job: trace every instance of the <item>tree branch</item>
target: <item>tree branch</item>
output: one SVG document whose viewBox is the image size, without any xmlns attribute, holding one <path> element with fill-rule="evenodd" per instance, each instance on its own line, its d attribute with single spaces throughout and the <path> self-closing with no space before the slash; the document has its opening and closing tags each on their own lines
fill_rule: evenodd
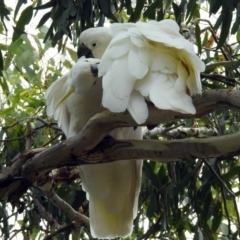
<svg viewBox="0 0 240 240">
<path fill-rule="evenodd" d="M 240 132 L 224 136 L 201 139 L 191 139 L 168 141 L 145 141 L 147 140 L 118 141 L 111 138 L 104 138 L 111 130 L 121 127 L 129 127 L 138 126 L 127 112 L 118 114 L 105 110 L 91 118 L 79 134 L 61 143 L 44 150 L 32 157 L 33 153 L 28 156 L 21 154 L 17 157 L 16 161 L 10 166 L 0 176 L 0 199 L 7 199 L 16 194 L 15 190 L 21 194 L 21 186 L 25 184 L 26 188 L 33 182 L 40 178 L 52 170 L 64 166 L 68 166 L 79 165 L 89 163 L 100 163 L 128 159 L 150 159 L 161 162 L 172 161 L 178 161 L 184 159 L 188 160 L 193 158 L 216 157 L 232 154 L 239 154 L 240 150 L 239 140 L 240 138 Z M 197 110 L 196 115 L 178 113 L 171 111 L 160 110 L 156 108 L 150 103 L 148 103 L 149 111 L 149 117 L 144 125 L 155 125 L 178 119 L 200 117 L 217 110 L 222 109 L 228 109 L 240 111 L 240 90 L 212 90 L 204 93 L 202 96 L 195 96 L 193 100 Z M 18 181 L 14 178 L 18 176 Z"/>
</svg>

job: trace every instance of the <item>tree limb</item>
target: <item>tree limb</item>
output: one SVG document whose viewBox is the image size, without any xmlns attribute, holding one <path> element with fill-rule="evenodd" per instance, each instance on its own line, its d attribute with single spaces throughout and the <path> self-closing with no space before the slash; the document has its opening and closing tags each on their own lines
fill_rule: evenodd
<svg viewBox="0 0 240 240">
<path fill-rule="evenodd" d="M 20 185 L 26 185 L 24 192 L 29 185 L 52 170 L 64 166 L 68 166 L 79 165 L 89 163 L 100 163 L 128 159 L 150 159 L 161 162 L 172 161 L 178 161 L 184 159 L 190 159 L 200 157 L 217 157 L 232 154 L 239 154 L 240 150 L 240 132 L 224 136 L 201 139 L 191 139 L 168 141 L 145 141 L 147 140 L 118 141 L 111 138 L 104 138 L 111 130 L 121 127 L 129 127 L 138 126 L 127 112 L 118 114 L 105 110 L 91 118 L 79 134 L 61 143 L 44 150 L 32 157 L 33 154 L 27 157 L 22 154 L 18 156 L 16 161 L 10 166 L 0 176 L 0 199 L 7 199 L 16 194 L 15 190 L 22 194 Z M 197 111 L 196 115 L 178 113 L 172 111 L 160 110 L 156 108 L 150 103 L 148 103 L 149 111 L 149 117 L 144 125 L 155 125 L 178 119 L 200 117 L 217 110 L 222 109 L 228 109 L 240 111 L 240 90 L 211 90 L 193 98 L 194 105 L 196 106 Z M 16 180 L 16 176 L 20 177 Z"/>
</svg>

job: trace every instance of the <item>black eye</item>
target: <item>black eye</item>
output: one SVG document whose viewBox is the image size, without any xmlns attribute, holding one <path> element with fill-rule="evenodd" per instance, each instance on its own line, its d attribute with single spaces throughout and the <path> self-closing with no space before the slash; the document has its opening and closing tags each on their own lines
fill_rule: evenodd
<svg viewBox="0 0 240 240">
<path fill-rule="evenodd" d="M 92 46 L 95 47 L 96 45 L 96 43 L 93 43 Z"/>
</svg>

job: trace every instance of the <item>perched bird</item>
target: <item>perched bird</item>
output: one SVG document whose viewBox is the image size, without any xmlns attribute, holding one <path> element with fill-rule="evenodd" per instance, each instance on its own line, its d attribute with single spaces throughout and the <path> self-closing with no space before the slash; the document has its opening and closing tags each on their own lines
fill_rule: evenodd
<svg viewBox="0 0 240 240">
<path fill-rule="evenodd" d="M 87 197 L 89 201 L 89 209 L 91 233 L 93 237 L 102 238 L 107 238 L 124 237 L 132 233 L 133 219 L 136 217 L 138 204 L 138 197 L 141 185 L 142 161 L 125 160 L 111 163 L 98 164 L 94 165 L 84 165 L 79 167 L 83 188 L 87 193 Z M 104 109 L 101 104 L 102 96 L 102 81 L 96 77 L 97 66 L 100 60 L 90 58 L 88 59 L 80 58 L 68 73 L 50 85 L 45 94 L 47 106 L 47 113 L 50 117 L 52 114 L 65 134 L 68 139 L 80 132 L 90 118 Z M 121 128 L 113 130 L 110 135 L 118 139 L 142 139 L 142 129 L 138 127 L 137 129 L 129 128 Z"/>
<path fill-rule="evenodd" d="M 98 59 L 88 59 L 80 58 L 77 62 L 72 68 L 72 69 L 59 79 L 52 83 L 45 93 L 45 97 L 47 106 L 47 115 L 52 116 L 53 114 L 55 120 L 57 120 L 59 125 L 65 134 L 67 138 L 69 138 L 77 134 L 85 125 L 89 119 L 97 113 L 101 112 L 103 109 L 100 104 L 102 96 L 102 85 L 101 81 L 98 81 L 97 72 Z"/>
<path fill-rule="evenodd" d="M 148 111 L 145 99 L 150 100 L 157 108 L 176 111 L 178 112 L 194 114 L 196 111 L 190 96 L 202 92 L 200 77 L 200 72 L 204 71 L 205 65 L 194 52 L 193 44 L 187 40 L 179 33 L 180 29 L 176 22 L 170 19 L 166 19 L 159 22 L 155 21 L 119 24 L 117 23 L 111 25 L 109 29 L 103 28 L 96 28 L 87 30 L 81 34 L 83 40 L 91 34 L 91 39 L 99 39 L 98 36 L 101 36 L 101 41 L 95 41 L 84 44 L 93 52 L 99 51 L 98 48 L 105 44 L 103 40 L 106 39 L 108 46 L 102 57 L 98 67 L 99 71 L 99 76 L 103 76 L 103 97 L 102 102 L 103 106 L 114 112 L 122 112 L 127 109 L 138 124 L 143 124 L 146 120 L 148 115 Z M 111 40 L 109 44 L 109 35 Z"/>
<path fill-rule="evenodd" d="M 84 67 L 84 72 L 76 66 L 76 72 L 72 69 L 69 73 L 56 82 L 56 86 L 50 87 L 46 94 L 49 115 L 53 114 L 68 137 L 75 135 L 81 130 L 89 119 L 105 107 L 114 112 L 121 112 L 128 110 L 138 124 L 144 123 L 148 116 L 148 110 L 145 100 L 151 101 L 157 108 L 192 114 L 196 111 L 190 96 L 201 92 L 200 72 L 206 67 L 194 52 L 193 45 L 180 35 L 178 26 L 173 20 L 164 20 L 159 22 L 151 21 L 144 23 L 140 22 L 136 23 L 112 24 L 109 29 L 103 27 L 87 29 L 80 36 L 81 45 L 78 50 L 79 64 L 83 64 L 82 56 L 99 58 L 100 62 L 98 66 L 98 76 L 103 78 L 96 81 L 94 75 L 89 78 L 90 83 L 85 92 L 80 90 L 88 81 L 87 72 L 91 73 L 91 67 Z M 106 238 L 125 237 L 131 235 L 133 224 L 133 219 L 136 217 L 142 170 L 142 160 L 125 160 L 111 163 L 79 166 L 83 187 L 87 193 L 89 205 L 91 233 L 93 237 Z M 142 139 L 142 130 L 139 126 L 136 130 L 132 128 L 122 128 L 116 129 L 109 134 L 118 139 Z M 96 69 L 96 62 L 91 65 L 92 58 L 87 63 Z M 55 94 L 55 88 L 60 91 Z"/>
</svg>

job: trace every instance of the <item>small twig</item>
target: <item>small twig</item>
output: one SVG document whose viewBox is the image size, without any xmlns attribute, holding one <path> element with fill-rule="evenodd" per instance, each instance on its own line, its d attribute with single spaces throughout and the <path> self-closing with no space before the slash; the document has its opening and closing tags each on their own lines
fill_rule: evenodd
<svg viewBox="0 0 240 240">
<path fill-rule="evenodd" d="M 222 66 L 226 67 L 230 67 L 237 63 L 237 61 L 233 61 L 235 60 L 231 61 L 222 61 L 206 65 L 206 70 L 212 70 L 216 68 L 217 67 Z"/>
<path fill-rule="evenodd" d="M 7 56 L 9 58 L 16 69 L 21 75 L 24 80 L 29 83 L 29 81 L 25 76 L 25 75 L 17 65 L 13 59 L 10 55 L 11 54 L 6 53 L 5 56 Z"/>
<path fill-rule="evenodd" d="M 225 189 L 231 196 L 235 198 L 236 197 L 234 193 L 230 190 L 224 182 L 219 175 L 215 170 L 208 162 L 207 160 L 203 158 L 202 161 L 203 159 L 203 161 L 214 175 Z"/>
<path fill-rule="evenodd" d="M 223 200 L 223 204 L 226 215 L 226 216 L 228 223 L 228 237 L 230 237 L 231 231 L 231 223 L 230 218 L 227 207 L 225 192 L 224 193 L 223 185 L 220 185 L 221 192 Z"/>
<path fill-rule="evenodd" d="M 240 229 L 240 216 L 238 211 L 238 207 L 235 194 L 231 191 L 228 193 L 232 196 L 235 210 L 236 212 L 237 222 L 238 224 L 237 229 Z M 218 165 L 216 165 L 216 167 L 219 173 L 220 173 L 220 169 Z M 239 233 L 239 238 L 240 236 L 240 231 Z"/>
<path fill-rule="evenodd" d="M 60 133 L 58 134 L 47 142 L 40 147 L 45 147 L 56 139 L 61 136 L 65 136 L 64 135 L 63 133 Z"/>
<path fill-rule="evenodd" d="M 201 78 L 206 78 L 212 80 L 221 82 L 233 87 L 235 87 L 236 82 L 239 82 L 234 78 L 222 75 L 216 74 L 209 74 L 201 73 Z"/>
<path fill-rule="evenodd" d="M 18 214 L 18 211 L 15 212 L 5 218 L 1 220 L 0 219 L 0 223 L 6 221 L 7 220 L 16 214 Z"/>
<path fill-rule="evenodd" d="M 148 238 L 152 235 L 151 234 L 155 232 L 155 230 L 159 228 L 159 223 L 161 218 L 159 217 L 156 222 L 157 223 L 155 223 L 150 227 L 146 233 L 136 239 L 140 240 L 145 239 L 150 239 Z"/>
<path fill-rule="evenodd" d="M 27 123 L 27 134 L 25 146 L 25 150 L 27 150 L 31 148 L 32 142 L 33 138 L 32 140 L 32 136 L 34 133 L 30 124 L 31 123 Z"/>
<path fill-rule="evenodd" d="M 28 133 L 16 138 L 4 139 L 0 139 L 0 142 L 8 142 L 17 141 L 25 138 L 33 135 L 34 134 L 33 130 L 31 133 Z"/>
<path fill-rule="evenodd" d="M 42 218 L 46 220 L 50 225 L 54 227 L 54 229 L 59 229 L 63 227 L 63 226 L 60 225 L 56 220 L 57 219 L 54 219 L 50 213 L 46 211 L 46 210 L 42 205 L 36 196 L 35 198 L 34 196 L 33 202 L 37 209 L 39 214 L 41 217 Z"/>
<path fill-rule="evenodd" d="M 231 231 L 231 224 L 229 214 L 227 208 L 225 194 L 223 188 L 232 196 L 235 209 L 237 217 L 238 225 L 238 229 L 240 229 L 240 218 L 237 205 L 235 193 L 231 191 L 223 181 L 219 175 L 213 168 L 206 160 L 207 159 L 203 159 L 204 163 L 207 165 L 214 175 L 218 180 L 221 184 L 220 186 L 222 195 L 223 197 L 224 207 L 226 214 L 228 222 L 228 235 L 230 235 Z M 216 163 L 216 167 L 219 173 L 220 173 L 220 170 L 217 164 Z"/>
<path fill-rule="evenodd" d="M 185 127 L 179 127 L 177 126 L 173 128 L 157 127 L 151 130 L 149 130 L 146 128 L 144 128 L 144 132 L 143 137 L 149 137 L 153 136 L 160 135 L 168 137 L 175 138 L 182 134 L 183 133 L 190 136 L 200 137 L 207 136 L 214 136 L 219 135 L 216 128 L 212 127 L 213 128 L 201 127 L 193 127 L 189 128 Z"/>
<path fill-rule="evenodd" d="M 49 192 L 45 192 L 47 196 L 52 202 L 53 204 L 59 208 L 62 212 L 66 214 L 67 217 L 73 221 L 74 221 L 85 227 L 89 232 L 90 230 L 90 225 L 89 220 L 87 217 L 80 213 L 74 210 L 69 204 L 59 197 L 53 189 Z"/>
<path fill-rule="evenodd" d="M 50 240 L 55 236 L 56 236 L 60 233 L 68 231 L 68 232 L 71 231 L 72 231 L 79 227 L 79 226 L 75 224 L 77 223 L 72 222 L 74 223 L 71 223 L 58 229 L 58 230 L 50 234 L 43 239 L 44 240 Z"/>
<path fill-rule="evenodd" d="M 195 24 L 200 21 L 207 22 L 209 25 L 209 31 L 211 32 L 215 42 L 218 43 L 218 38 L 212 25 L 210 21 L 206 19 L 198 19 L 200 18 L 196 19 L 192 22 Z M 231 60 L 231 59 L 228 54 L 228 53 L 225 52 L 225 46 L 224 48 L 225 43 L 223 46 L 223 47 L 220 48 L 221 51 L 226 60 Z"/>
<path fill-rule="evenodd" d="M 45 126 L 53 128 L 57 130 L 61 130 L 60 128 L 56 127 L 54 127 L 58 124 L 56 123 L 49 123 L 41 118 L 40 117 L 36 117 L 32 116 L 33 117 L 26 117 L 18 120 L 7 126 L 3 126 L 2 128 L 3 130 L 14 127 L 16 125 L 23 121 L 28 120 L 36 120 L 42 122 L 44 125 Z"/>
<path fill-rule="evenodd" d="M 32 128 L 30 132 L 29 130 L 28 133 L 16 138 L 4 139 L 0 139 L 0 142 L 7 142 L 16 141 L 20 140 L 24 138 L 28 138 L 34 134 L 35 134 L 36 131 L 45 127 L 48 127 L 44 125 L 43 125 L 41 126 L 40 126 L 36 128 Z M 54 126 L 54 129 L 62 132 L 63 131 L 59 128 L 55 128 Z M 57 135 L 56 138 L 61 135 L 63 135 L 63 133 L 61 133 Z M 45 146 L 45 145 L 46 144 L 42 145 Z"/>
<path fill-rule="evenodd" d="M 55 191 L 54 190 L 55 183 L 52 177 L 50 176 L 45 176 L 45 178 L 40 179 L 36 182 L 36 186 L 43 190 L 48 198 L 52 201 L 53 204 L 57 207 L 71 220 L 78 223 L 78 224 L 84 226 L 89 232 L 90 230 L 90 225 L 89 220 L 87 217 L 73 209 L 70 205 L 57 195 Z"/>
</svg>

